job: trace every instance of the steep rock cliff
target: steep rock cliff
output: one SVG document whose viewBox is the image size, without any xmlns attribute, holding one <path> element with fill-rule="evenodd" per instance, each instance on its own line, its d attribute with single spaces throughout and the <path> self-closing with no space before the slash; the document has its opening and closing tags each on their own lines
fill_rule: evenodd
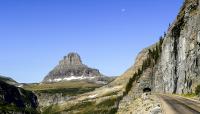
<svg viewBox="0 0 200 114">
<path fill-rule="evenodd" d="M 140 78 L 136 84 L 133 84 L 133 88 L 137 88 L 140 93 L 144 87 L 141 85 L 144 85 L 143 80 L 149 81 L 149 86 L 154 92 L 171 93 L 179 93 L 177 94 L 185 93 L 189 93 L 194 92 L 194 88 L 195 88 L 197 84 L 200 84 L 200 44 L 200 11 L 199 0 L 186 0 L 183 5 L 175 21 L 169 28 L 167 32 L 163 37 L 163 39 L 161 47 L 161 51 L 159 55 L 158 60 L 154 61 L 153 66 L 152 65 L 147 68 L 142 70 L 142 64 L 143 65 L 145 60 L 149 57 L 150 51 L 156 50 L 156 45 L 159 45 L 159 42 L 147 48 L 140 52 L 138 56 L 134 65 L 129 69 L 120 77 L 115 80 L 125 80 L 120 82 L 113 82 L 114 84 L 118 83 L 122 84 L 130 79 L 134 74 L 138 72 L 138 68 L 143 71 L 141 75 L 140 73 Z"/>
<path fill-rule="evenodd" d="M 200 66 L 199 68 L 200 62 L 199 63 L 200 57 L 200 11 L 199 0 L 186 0 L 182 8 L 175 21 L 169 29 L 163 43 L 162 47 L 162 51 L 160 59 L 154 70 L 153 76 L 155 77 L 155 92 L 176 93 L 180 94 L 183 93 L 189 93 L 194 92 L 194 88 L 195 88 L 197 84 L 200 84 Z"/>
<path fill-rule="evenodd" d="M 128 90 L 128 93 L 123 98 L 120 102 L 119 105 L 118 113 L 122 113 L 126 112 L 131 111 L 131 106 L 135 103 L 131 101 L 133 101 L 142 95 L 145 90 L 147 89 L 153 92 L 160 93 L 172 93 L 181 94 L 194 93 L 196 87 L 200 82 L 200 21 L 200 0 L 185 0 L 185 1 L 176 19 L 173 23 L 169 28 L 167 32 L 163 37 L 163 41 L 155 43 L 156 44 L 145 49 L 140 52 L 136 60 L 134 65 L 129 69 L 120 77 L 116 80 L 125 80 L 121 83 L 116 83 L 124 85 L 126 91 Z M 126 88 L 131 86 L 131 90 Z M 160 45 L 160 49 L 156 48 Z M 147 65 L 147 61 L 151 61 Z M 153 57 L 156 55 L 156 59 Z M 148 66 L 145 69 L 144 66 Z M 151 54 L 155 51 L 156 53 Z M 116 84 L 115 81 L 112 83 Z M 126 82 L 125 84 L 122 83 Z"/>
</svg>

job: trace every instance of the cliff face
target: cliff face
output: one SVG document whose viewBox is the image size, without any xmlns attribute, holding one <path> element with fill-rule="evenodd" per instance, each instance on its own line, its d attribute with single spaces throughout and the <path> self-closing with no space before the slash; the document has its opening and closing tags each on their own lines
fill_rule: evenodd
<svg viewBox="0 0 200 114">
<path fill-rule="evenodd" d="M 51 105 L 55 105 L 60 103 L 64 103 L 63 102 L 68 100 L 72 97 L 68 96 L 65 96 L 61 93 L 50 94 L 46 93 L 39 93 L 41 94 L 37 94 L 38 98 L 38 102 L 40 103 L 39 106 L 40 104 L 40 109 L 43 110 L 43 108 Z"/>
<path fill-rule="evenodd" d="M 160 41 L 153 45 L 141 51 L 137 57 L 134 65 L 129 69 L 120 77 L 113 82 L 113 85 L 117 84 L 121 84 L 125 87 L 131 87 L 130 91 L 123 98 L 119 104 L 118 114 L 123 113 L 131 112 L 135 102 L 134 101 L 142 95 L 146 90 L 158 93 L 171 93 L 182 94 L 191 93 L 195 91 L 195 87 L 200 84 L 200 4 L 199 6 L 200 0 L 185 0 L 185 1 L 175 21 L 169 28 L 167 32 Z M 134 79 L 129 86 L 127 86 L 131 78 Z M 122 79 L 124 81 L 117 82 Z M 127 82 L 124 84 L 122 83 Z"/>
<path fill-rule="evenodd" d="M 154 89 L 156 92 L 177 93 L 179 94 L 183 93 L 187 93 L 194 92 L 194 88 L 195 88 L 197 84 L 200 84 L 200 49 L 200 11 L 199 0 L 186 0 L 179 14 L 178 15 L 176 20 L 169 29 L 163 43 L 162 47 L 162 51 L 160 59 L 158 63 L 154 69 L 153 75 L 155 78 Z"/>
<path fill-rule="evenodd" d="M 156 49 L 160 42 L 156 43 L 156 44 L 144 49 L 145 50 L 141 51 L 136 59 L 135 64 L 129 69 L 120 77 L 112 83 L 114 85 L 121 84 L 125 87 L 129 79 L 136 73 L 138 73 L 138 69 L 142 69 L 142 72 L 139 79 L 135 82 L 133 84 L 131 92 L 137 96 L 137 94 L 141 94 L 145 88 L 150 88 L 152 91 L 162 93 L 178 93 L 176 94 L 189 93 L 194 92 L 195 87 L 200 83 L 200 42 L 200 9 L 199 0 L 186 0 L 183 5 L 175 21 L 169 28 L 167 32 L 163 37 L 162 44 L 160 48 L 161 52 L 159 52 L 157 61 L 151 60 L 154 64 L 149 66 L 145 69 L 141 68 L 147 58 L 148 60 L 151 51 Z"/>
</svg>

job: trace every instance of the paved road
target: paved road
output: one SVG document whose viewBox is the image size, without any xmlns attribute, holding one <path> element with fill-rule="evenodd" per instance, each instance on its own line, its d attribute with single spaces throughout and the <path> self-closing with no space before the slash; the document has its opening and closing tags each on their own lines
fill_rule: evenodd
<svg viewBox="0 0 200 114">
<path fill-rule="evenodd" d="M 176 96 L 168 95 L 158 95 L 159 99 L 160 98 L 162 105 L 162 109 L 163 107 L 164 114 L 200 114 L 200 102 L 199 102 L 192 100 Z"/>
</svg>

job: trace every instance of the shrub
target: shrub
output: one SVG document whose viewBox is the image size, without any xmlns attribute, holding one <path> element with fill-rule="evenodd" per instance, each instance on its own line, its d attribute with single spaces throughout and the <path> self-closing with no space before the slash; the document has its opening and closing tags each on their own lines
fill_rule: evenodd
<svg viewBox="0 0 200 114">
<path fill-rule="evenodd" d="M 198 95 L 200 94 L 200 85 L 198 85 L 195 89 L 195 94 Z"/>
</svg>

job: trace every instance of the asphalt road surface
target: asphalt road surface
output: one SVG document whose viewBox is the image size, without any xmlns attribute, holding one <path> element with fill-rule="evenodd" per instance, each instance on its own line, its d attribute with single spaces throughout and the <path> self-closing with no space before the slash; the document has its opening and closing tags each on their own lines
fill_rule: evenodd
<svg viewBox="0 0 200 114">
<path fill-rule="evenodd" d="M 164 114 L 200 114 L 200 102 L 193 100 L 188 99 L 181 97 L 170 95 L 158 95 L 158 97 L 159 97 L 161 101 L 162 107 Z"/>
</svg>

